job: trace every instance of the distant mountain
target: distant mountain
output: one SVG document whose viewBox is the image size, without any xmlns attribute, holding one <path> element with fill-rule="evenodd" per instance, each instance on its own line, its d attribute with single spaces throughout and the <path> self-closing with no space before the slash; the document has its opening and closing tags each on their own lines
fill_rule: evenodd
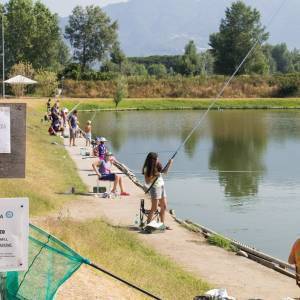
<svg viewBox="0 0 300 300">
<path fill-rule="evenodd" d="M 210 34 L 217 31 L 222 17 L 224 18 L 225 8 L 230 6 L 233 0 L 131 0 L 125 3 L 114 4 L 104 7 L 105 12 L 114 20 L 117 20 L 119 24 L 119 34 L 122 48 L 128 56 L 142 56 L 158 54 L 179 54 L 183 52 L 184 47 L 189 40 L 194 40 L 199 49 L 207 48 Z M 279 12 L 267 30 L 270 32 L 270 37 L 269 42 L 274 44 L 277 43 L 286 42 L 290 48 L 300 48 L 300 39 L 297 37 L 300 30 L 300 1 L 296 0 L 288 0 Z M 246 4 L 256 8 L 262 13 L 262 22 L 266 25 L 282 3 L 282 0 L 245 0 Z M 62 24 L 66 23 L 67 19 L 62 19 Z"/>
</svg>

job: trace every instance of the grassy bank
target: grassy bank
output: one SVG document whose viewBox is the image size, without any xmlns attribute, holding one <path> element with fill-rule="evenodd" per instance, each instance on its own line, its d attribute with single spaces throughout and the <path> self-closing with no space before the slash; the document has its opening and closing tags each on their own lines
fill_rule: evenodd
<svg viewBox="0 0 300 300">
<path fill-rule="evenodd" d="M 191 274 L 185 272 L 168 259 L 159 255 L 136 239 L 131 233 L 124 229 L 113 227 L 106 223 L 100 220 L 96 220 L 83 223 L 76 222 L 69 220 L 64 220 L 59 222 L 51 223 L 51 228 L 54 233 L 77 250 L 85 257 L 92 258 L 94 262 L 111 271 L 121 277 L 140 286 L 163 299 L 191 299 L 209 289 L 209 285 L 202 281 L 194 278 Z"/>
<path fill-rule="evenodd" d="M 48 123 L 42 123 L 41 119 L 43 115 L 44 101 L 28 101 L 27 116 L 26 174 L 26 179 L 18 179 L 0 180 L 0 197 L 20 197 L 25 196 L 30 198 L 30 211 L 31 215 L 38 215 L 48 213 L 51 211 L 59 209 L 65 202 L 74 198 L 74 196 L 59 195 L 59 193 L 63 193 L 70 190 L 73 185 L 79 190 L 85 191 L 86 188 L 76 173 L 76 168 L 73 162 L 68 158 L 67 153 L 64 148 L 62 139 L 58 137 L 50 137 L 47 132 L 49 125 Z M 52 144 L 54 141 L 57 145 Z"/>
<path fill-rule="evenodd" d="M 165 299 L 191 299 L 209 288 L 208 284 L 194 277 L 189 273 L 184 271 L 171 261 L 159 255 L 136 239 L 133 234 L 122 228 L 115 228 L 100 220 L 85 222 L 79 222 L 68 220 L 57 220 L 49 217 L 45 229 L 56 235 L 75 249 L 81 254 L 109 270 L 154 293 Z M 47 133 L 48 124 L 41 122 L 45 105 L 45 99 L 28 99 L 27 138 L 27 152 L 26 179 L 12 180 L 0 180 L 0 197 L 13 197 L 26 196 L 30 198 L 31 216 L 45 214 L 58 210 L 66 201 L 75 200 L 74 196 L 65 196 L 58 194 L 69 190 L 72 185 L 81 190 L 85 190 L 86 188 L 77 174 L 75 166 L 62 145 L 62 139 L 58 137 L 50 137 Z M 62 105 L 73 107 L 78 101 L 63 101 Z M 58 145 L 52 145 L 54 141 Z"/>
<path fill-rule="evenodd" d="M 184 109 L 207 109 L 213 100 L 211 99 L 185 99 L 175 98 L 173 99 L 163 98 L 157 99 L 125 99 L 119 104 L 118 109 L 156 110 L 161 109 L 175 109 L 179 110 Z M 269 98 L 267 99 L 226 99 L 218 100 L 214 105 L 212 109 L 300 109 L 300 98 Z M 115 109 L 115 105 L 111 99 L 78 99 L 74 100 L 70 99 L 64 99 L 63 103 L 70 108 L 76 103 L 81 103 L 78 109 L 81 110 L 110 109 Z"/>
</svg>

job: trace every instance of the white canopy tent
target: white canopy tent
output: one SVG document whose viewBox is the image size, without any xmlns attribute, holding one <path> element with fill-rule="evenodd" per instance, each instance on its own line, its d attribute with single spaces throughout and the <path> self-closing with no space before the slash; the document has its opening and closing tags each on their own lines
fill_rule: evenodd
<svg viewBox="0 0 300 300">
<path fill-rule="evenodd" d="M 20 84 L 24 85 L 37 84 L 37 81 L 35 81 L 26 77 L 25 77 L 21 75 L 17 75 L 17 76 L 11 78 L 3 82 L 5 82 L 5 83 L 14 85 L 15 84 Z"/>
<path fill-rule="evenodd" d="M 12 85 L 12 90 L 14 95 L 18 97 L 22 97 L 24 94 L 26 85 L 30 85 L 37 84 L 37 81 L 35 81 L 31 79 L 21 75 L 18 75 L 16 76 L 4 81 L 5 84 L 9 84 Z"/>
</svg>

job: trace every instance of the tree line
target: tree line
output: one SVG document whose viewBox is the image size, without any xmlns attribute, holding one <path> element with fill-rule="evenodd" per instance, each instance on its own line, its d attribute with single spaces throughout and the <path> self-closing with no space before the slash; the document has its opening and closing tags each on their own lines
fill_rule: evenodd
<svg viewBox="0 0 300 300">
<path fill-rule="evenodd" d="M 209 40 L 209 49 L 199 52 L 194 41 L 189 41 L 185 47 L 183 55 L 173 55 L 142 57 L 127 57 L 121 48 L 118 38 L 118 23 L 110 19 L 99 6 L 74 7 L 64 31 L 60 29 L 58 16 L 50 11 L 46 6 L 39 1 L 27 0 L 9 0 L 6 4 L 0 6 L 4 19 L 6 72 L 11 75 L 29 69 L 31 76 L 37 74 L 47 82 L 47 76 L 51 77 L 52 86 L 57 85 L 53 81 L 53 74 L 57 75 L 58 79 L 65 78 L 77 80 L 112 80 L 120 76 L 154 76 L 158 78 L 175 75 L 192 76 L 231 75 L 252 46 L 259 40 L 254 50 L 240 70 L 239 75 L 247 74 L 251 75 L 256 74 L 264 75 L 271 74 L 300 72 L 300 53 L 299 49 L 289 50 L 286 44 L 271 45 L 267 43 L 269 34 L 261 23 L 261 17 L 258 10 L 247 5 L 242 1 L 237 1 L 233 3 L 226 9 L 224 17 L 221 21 L 218 32 L 211 34 Z"/>
</svg>

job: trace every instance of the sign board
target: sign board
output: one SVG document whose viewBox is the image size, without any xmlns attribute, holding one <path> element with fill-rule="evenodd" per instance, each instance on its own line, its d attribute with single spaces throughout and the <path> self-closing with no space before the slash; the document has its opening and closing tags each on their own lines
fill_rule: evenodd
<svg viewBox="0 0 300 300">
<path fill-rule="evenodd" d="M 0 178 L 24 178 L 25 176 L 26 145 L 26 104 L 22 103 L 0 103 Z"/>
<path fill-rule="evenodd" d="M 28 268 L 28 250 L 29 228 L 29 200 L 26 198 L 0 198 L 0 272 L 17 271 L 26 271 Z"/>
<path fill-rule="evenodd" d="M 10 122 L 10 107 L 0 107 L 0 153 L 11 153 L 11 141 Z"/>
</svg>

